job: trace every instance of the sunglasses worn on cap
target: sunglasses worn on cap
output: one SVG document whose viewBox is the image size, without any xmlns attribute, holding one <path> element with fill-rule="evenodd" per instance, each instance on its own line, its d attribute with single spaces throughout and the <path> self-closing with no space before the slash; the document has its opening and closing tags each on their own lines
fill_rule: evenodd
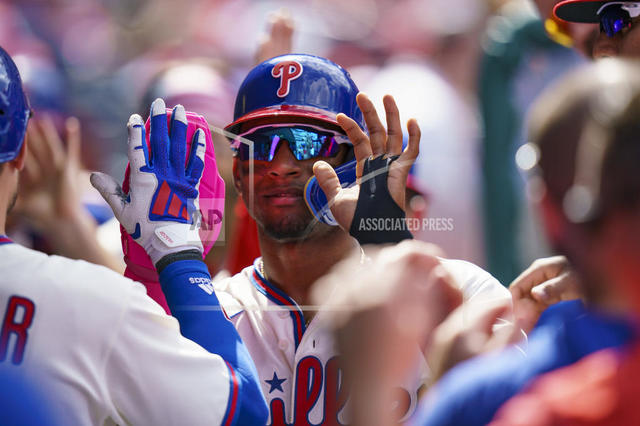
<svg viewBox="0 0 640 426">
<path fill-rule="evenodd" d="M 640 15 L 640 3 L 624 2 L 611 2 L 604 5 L 597 11 L 600 21 L 600 31 L 606 33 L 608 37 L 613 37 L 623 29 L 632 27 L 632 19 Z"/>
<path fill-rule="evenodd" d="M 247 132 L 239 135 L 232 143 L 231 147 L 235 154 L 240 160 L 245 161 L 251 158 L 258 161 L 272 161 L 281 142 L 285 140 L 296 159 L 301 161 L 320 157 L 327 158 L 336 156 L 340 150 L 339 145 L 343 143 L 348 143 L 349 139 L 345 135 L 306 125 L 296 125 L 287 124 L 283 125 L 270 125 L 254 128 Z M 253 155 L 250 154 L 253 148 Z"/>
</svg>

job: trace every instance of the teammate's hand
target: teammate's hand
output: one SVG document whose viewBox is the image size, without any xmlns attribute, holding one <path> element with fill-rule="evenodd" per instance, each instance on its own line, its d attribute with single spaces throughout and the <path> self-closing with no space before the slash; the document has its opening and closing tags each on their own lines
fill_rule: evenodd
<svg viewBox="0 0 640 426">
<path fill-rule="evenodd" d="M 119 184 L 110 176 L 100 173 L 92 173 L 91 182 L 110 205 L 115 215 L 126 230 L 146 251 L 155 265 L 165 255 L 191 249 L 203 250 L 199 234 L 199 184 L 203 171 L 206 146 L 204 131 L 198 130 L 194 136 L 194 141 L 185 166 L 186 151 L 187 117 L 183 106 L 177 105 L 172 111 L 171 124 L 168 129 L 165 105 L 163 99 L 156 99 L 153 103 L 151 109 L 150 150 L 146 143 L 142 118 L 136 114 L 131 115 L 128 124 L 128 155 L 131 169 L 129 194 L 125 194 Z"/>
<path fill-rule="evenodd" d="M 390 165 L 387 182 L 389 193 L 396 204 L 403 210 L 405 203 L 405 193 L 408 174 L 419 152 L 420 130 L 416 119 L 410 119 L 407 124 L 409 137 L 407 147 L 403 150 L 403 138 L 399 112 L 394 99 L 391 95 L 386 95 L 383 99 L 386 114 L 387 130 L 383 126 L 372 102 L 364 93 L 358 93 L 357 102 L 363 114 L 369 132 L 369 136 L 361 129 L 355 121 L 343 114 L 338 114 L 337 120 L 353 144 L 354 152 L 357 162 L 356 175 L 360 184 L 346 189 L 341 187 L 337 175 L 331 166 L 325 162 L 319 161 L 314 164 L 314 172 L 319 185 L 326 194 L 333 215 L 340 226 L 349 232 L 355 214 L 359 193 L 359 185 L 376 176 L 363 176 L 364 164 L 367 159 L 382 156 L 390 157 L 400 156 Z"/>
<path fill-rule="evenodd" d="M 46 235 L 55 228 L 56 222 L 63 220 L 69 221 L 74 220 L 80 215 L 88 216 L 81 204 L 82 195 L 80 153 L 80 124 L 76 118 L 68 118 L 65 123 L 66 133 L 64 142 L 50 117 L 45 115 L 40 118 L 35 118 L 30 121 L 27 131 L 28 137 L 28 148 L 24 169 L 21 175 L 21 191 L 16 208 L 22 216 L 27 218 L 36 229 Z"/>
<path fill-rule="evenodd" d="M 269 32 L 260 39 L 258 48 L 255 59 L 255 65 L 259 64 L 267 60 L 276 56 L 287 54 L 292 52 L 292 40 L 294 29 L 294 23 L 288 10 L 283 8 L 269 15 Z"/>
<path fill-rule="evenodd" d="M 516 322 L 528 333 L 535 325 L 540 315 L 547 307 L 560 301 L 577 299 L 581 297 L 581 293 L 577 279 L 568 262 L 564 256 L 555 256 L 553 257 L 537 259 L 510 284 L 509 288 L 513 299 Z"/>
<path fill-rule="evenodd" d="M 508 344 L 518 342 L 524 337 L 521 330 L 514 324 L 500 319 L 511 311 L 511 307 L 507 300 L 492 305 L 488 304 L 481 310 L 470 310 L 467 305 L 460 306 L 434 331 L 432 339 L 425 348 L 425 354 L 432 375 L 431 382 L 435 382 L 450 369 L 460 362 L 489 351 L 501 348 Z"/>
<path fill-rule="evenodd" d="M 359 255 L 336 266 L 314 286 L 313 297 L 314 301 L 322 302 L 334 329 L 346 382 L 352 387 L 350 403 L 352 410 L 352 424 L 382 425 L 395 424 L 405 414 L 403 408 L 393 407 L 394 391 L 399 379 L 414 373 L 420 362 L 422 348 L 427 344 L 433 331 L 462 301 L 462 295 L 438 258 L 443 253 L 435 246 L 421 241 L 409 240 L 393 246 L 372 250 L 370 261 L 361 266 Z"/>
</svg>

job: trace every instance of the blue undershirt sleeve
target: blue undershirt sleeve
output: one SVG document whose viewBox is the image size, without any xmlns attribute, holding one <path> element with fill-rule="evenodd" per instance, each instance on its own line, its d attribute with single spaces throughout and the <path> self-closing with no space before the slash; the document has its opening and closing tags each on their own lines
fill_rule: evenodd
<svg viewBox="0 0 640 426">
<path fill-rule="evenodd" d="M 225 360 L 230 371 L 230 392 L 227 415 L 222 424 L 266 424 L 268 411 L 265 399 L 262 394 L 256 368 L 242 340 L 222 309 L 213 288 L 210 275 L 204 262 L 197 260 L 178 260 L 163 268 L 158 276 L 169 307 L 173 315 L 179 322 L 182 335 L 198 344 L 210 352 L 219 355 Z"/>
</svg>

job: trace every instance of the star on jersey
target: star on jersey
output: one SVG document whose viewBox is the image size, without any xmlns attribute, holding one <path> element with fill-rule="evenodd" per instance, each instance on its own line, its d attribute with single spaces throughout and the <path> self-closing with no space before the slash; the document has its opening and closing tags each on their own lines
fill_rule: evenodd
<svg viewBox="0 0 640 426">
<path fill-rule="evenodd" d="M 279 390 L 280 392 L 284 392 L 282 388 L 282 383 L 288 379 L 284 378 L 286 379 L 279 379 L 275 371 L 274 370 L 273 378 L 270 380 L 265 380 L 265 381 L 270 387 L 269 394 L 273 392 L 275 390 Z"/>
</svg>

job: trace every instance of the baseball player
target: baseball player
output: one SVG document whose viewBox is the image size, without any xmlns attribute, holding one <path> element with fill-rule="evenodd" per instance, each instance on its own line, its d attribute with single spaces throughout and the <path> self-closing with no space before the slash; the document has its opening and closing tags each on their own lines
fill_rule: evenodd
<svg viewBox="0 0 640 426">
<path fill-rule="evenodd" d="M 136 239 L 154 261 L 169 302 L 181 318 L 181 326 L 146 295 L 144 286 L 103 267 L 55 256 L 48 256 L 17 245 L 4 235 L 6 214 L 16 199 L 19 171 L 23 167 L 26 149 L 25 132 L 31 112 L 15 64 L 6 52 L 0 48 L 0 264 L 2 275 L 0 279 L 0 375 L 22 377 L 47 395 L 57 419 L 49 419 L 51 424 L 261 424 L 266 418 L 266 406 L 256 383 L 255 370 L 234 328 L 219 310 L 209 310 L 207 336 L 199 339 L 200 346 L 187 338 L 202 334 L 201 326 L 190 319 L 188 307 L 193 303 L 217 307 L 217 299 L 211 291 L 208 272 L 202 261 L 202 244 L 197 232 L 191 231 L 193 213 L 198 205 L 198 187 L 204 164 L 205 138 L 201 131 L 196 133 L 185 169 L 186 117 L 183 107 L 174 108 L 169 134 L 164 104 L 161 100 L 154 102 L 152 112 L 151 149 L 145 149 L 141 117 L 133 114 L 129 121 L 129 156 L 132 166 L 130 191 L 126 197 L 110 177 L 100 174 L 92 175 L 92 182 L 106 198 L 122 225 L 133 233 Z M 173 202 L 161 201 L 163 188 L 168 188 Z"/>
<path fill-rule="evenodd" d="M 221 302 L 247 346 L 257 366 L 263 391 L 270 405 L 270 424 L 334 424 L 348 422 L 344 408 L 347 395 L 333 340 L 324 322 L 331 313 L 308 309 L 311 285 L 335 264 L 359 247 L 356 242 L 384 240 L 385 229 L 370 233 L 356 225 L 363 213 L 393 215 L 383 206 L 403 206 L 407 173 L 417 154 L 419 131 L 416 121 L 410 119 L 408 148 L 402 153 L 402 132 L 397 108 L 391 96 L 384 99 L 388 132 L 384 129 L 370 100 L 358 91 L 348 73 L 339 66 L 325 59 L 308 55 L 294 54 L 276 57 L 259 64 L 247 75 L 238 92 L 233 122 L 226 129 L 239 137 L 232 140 L 234 153 L 234 183 L 252 216 L 256 219 L 262 257 L 238 274 L 215 285 Z M 366 180 L 373 163 L 383 155 L 400 156 L 397 167 L 392 166 L 360 187 L 372 189 L 373 181 L 386 191 L 384 199 L 378 194 L 374 206 L 359 205 L 354 214 L 353 192 L 341 189 L 333 169 L 353 159 L 362 160 L 375 157 L 368 162 L 359 161 L 357 175 Z M 509 300 L 508 291 L 486 272 L 466 262 L 447 261 L 446 266 L 457 279 L 468 302 L 495 299 Z M 333 213 L 340 226 L 330 226 L 315 219 L 305 205 L 303 194 L 304 186 L 314 173 L 329 199 L 334 199 Z M 418 388 L 427 371 L 423 361 L 417 359 L 415 381 L 399 384 L 395 407 L 397 419 L 407 418 L 414 408 Z M 370 137 L 364 131 L 366 122 Z"/>
<path fill-rule="evenodd" d="M 594 59 L 619 56 L 637 58 L 640 54 L 640 48 L 637 40 L 638 34 L 636 25 L 638 16 L 640 16 L 640 4 L 636 2 L 566 0 L 558 3 L 554 8 L 554 16 L 564 21 L 587 24 L 599 24 L 600 32 L 594 37 L 591 55 Z"/>
<path fill-rule="evenodd" d="M 638 139 L 640 116 L 640 69 L 635 61 L 610 59 L 593 63 L 567 76 L 542 95 L 533 108 L 530 123 L 530 140 L 538 153 L 531 179 L 537 179 L 544 192 L 538 207 L 545 210 L 546 230 L 556 247 L 572 260 L 583 291 L 590 303 L 584 317 L 601 318 L 609 321 L 617 316 L 627 321 L 629 330 L 626 345 L 604 350 L 599 343 L 616 337 L 616 329 L 602 329 L 602 320 L 582 330 L 574 328 L 572 337 L 576 342 L 570 352 L 565 349 L 560 351 L 587 355 L 583 359 L 568 367 L 550 372 L 539 378 L 501 408 L 493 425 L 628 425 L 640 423 L 636 392 L 640 375 L 640 355 L 638 344 L 638 315 L 640 311 L 639 265 L 636 258 L 639 249 L 638 226 L 640 183 L 637 167 L 640 150 Z M 602 350 L 587 356 L 593 348 Z"/>
<path fill-rule="evenodd" d="M 384 97 L 388 131 L 384 129 L 370 100 L 359 91 L 346 71 L 331 61 L 310 55 L 294 54 L 275 57 L 256 66 L 244 80 L 237 96 L 233 122 L 226 128 L 232 137 L 234 185 L 258 225 L 258 235 L 262 257 L 236 275 L 214 284 L 221 304 L 245 343 L 257 367 L 261 386 L 270 408 L 270 425 L 347 423 L 345 404 L 347 393 L 330 329 L 326 324 L 328 312 L 316 314 L 318 307 L 311 306 L 310 287 L 333 266 L 366 243 L 396 242 L 412 236 L 406 229 L 374 230 L 367 227 L 368 219 L 404 218 L 403 206 L 408 171 L 418 153 L 419 129 L 414 119 L 408 122 L 409 146 L 402 152 L 402 132 L 397 108 L 392 97 Z M 489 274 L 468 262 L 448 260 L 443 262 L 459 284 L 469 306 L 483 306 L 489 300 L 510 303 L 510 294 Z M 396 419 L 408 418 L 415 406 L 418 388 L 428 375 L 428 369 L 416 346 L 416 374 L 406 383 L 398 383 L 397 399 L 389 404 L 395 407 Z M 332 226 L 314 217 L 305 203 L 305 186 L 313 175 L 331 201 L 333 218 L 341 226 Z M 355 175 L 363 176 L 364 185 L 343 189 L 334 168 L 347 165 L 354 157 L 359 160 Z M 364 132 L 366 122 L 371 138 Z"/>
</svg>

